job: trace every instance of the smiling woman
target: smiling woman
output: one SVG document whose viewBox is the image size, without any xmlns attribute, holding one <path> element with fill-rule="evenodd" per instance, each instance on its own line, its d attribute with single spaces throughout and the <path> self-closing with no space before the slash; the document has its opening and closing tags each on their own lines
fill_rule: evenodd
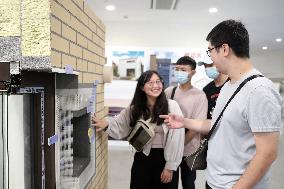
<svg viewBox="0 0 284 189">
<path fill-rule="evenodd" d="M 152 75 L 151 79 L 144 84 L 143 90 L 146 94 L 147 100 L 151 108 L 156 102 L 156 97 L 160 95 L 162 91 L 163 87 L 163 83 L 158 76 L 154 74 L 155 75 Z"/>
<path fill-rule="evenodd" d="M 154 136 L 151 135 L 151 140 L 143 146 L 139 145 L 139 150 L 135 154 L 131 172 L 130 188 L 133 189 L 157 188 L 166 189 L 174 189 L 178 188 L 178 173 L 177 169 L 182 159 L 184 138 L 184 130 L 168 129 L 161 118 L 157 117 L 161 114 L 166 114 L 169 112 L 174 112 L 180 115 L 182 115 L 181 111 L 177 103 L 172 100 L 167 100 L 164 91 L 164 87 L 161 76 L 155 71 L 146 71 L 139 77 L 134 95 L 131 104 L 116 117 L 109 117 L 103 120 L 99 120 L 94 115 L 93 120 L 93 124 L 97 131 L 105 130 L 112 138 L 119 139 L 127 137 L 131 131 L 135 131 L 137 123 L 142 121 L 144 123 L 153 130 Z M 139 130 L 135 133 L 139 133 L 134 137 L 144 137 Z M 131 140 L 128 141 L 132 144 Z"/>
</svg>

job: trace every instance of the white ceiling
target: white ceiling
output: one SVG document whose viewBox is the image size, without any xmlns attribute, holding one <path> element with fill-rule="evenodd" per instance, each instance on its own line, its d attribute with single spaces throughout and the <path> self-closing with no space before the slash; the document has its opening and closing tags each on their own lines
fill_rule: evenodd
<svg viewBox="0 0 284 189">
<path fill-rule="evenodd" d="M 156 10 L 150 9 L 150 0 L 86 0 L 87 3 L 102 20 L 106 26 L 106 45 L 113 46 L 135 46 L 154 47 L 207 48 L 207 43 L 205 39 L 210 30 L 217 24 L 222 21 L 228 19 L 237 19 L 242 21 L 246 26 L 250 34 L 250 43 L 252 52 L 261 51 L 262 46 L 268 46 L 268 51 L 277 51 L 284 52 L 284 0 L 178 0 L 176 10 Z M 116 6 L 116 10 L 111 12 L 105 10 L 106 4 L 112 4 Z M 220 10 L 215 14 L 208 13 L 208 9 L 213 6 Z M 276 44 L 275 39 L 280 37 L 283 41 Z M 124 18 L 127 15 L 127 19 Z"/>
</svg>

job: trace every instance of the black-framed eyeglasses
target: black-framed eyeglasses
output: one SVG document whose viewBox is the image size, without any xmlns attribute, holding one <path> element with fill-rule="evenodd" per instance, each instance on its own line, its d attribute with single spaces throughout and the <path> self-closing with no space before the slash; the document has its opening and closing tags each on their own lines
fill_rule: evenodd
<svg viewBox="0 0 284 189">
<path fill-rule="evenodd" d="M 212 50 L 217 48 L 223 45 L 224 44 L 221 44 L 214 47 L 210 48 L 206 51 L 206 52 L 209 57 L 211 57 L 210 54 Z"/>
</svg>

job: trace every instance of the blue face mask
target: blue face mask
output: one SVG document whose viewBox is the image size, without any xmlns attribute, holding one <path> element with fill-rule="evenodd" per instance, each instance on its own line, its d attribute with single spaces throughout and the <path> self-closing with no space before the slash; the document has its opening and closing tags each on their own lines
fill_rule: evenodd
<svg viewBox="0 0 284 189">
<path fill-rule="evenodd" d="M 189 74 L 190 73 L 183 71 L 175 71 L 175 75 L 176 81 L 180 84 L 184 84 L 188 82 L 189 80 L 188 76 Z"/>
<path fill-rule="evenodd" d="M 213 67 L 209 67 L 205 68 L 206 74 L 209 78 L 214 79 L 216 79 L 219 75 L 219 73 L 216 67 L 214 65 Z"/>
</svg>

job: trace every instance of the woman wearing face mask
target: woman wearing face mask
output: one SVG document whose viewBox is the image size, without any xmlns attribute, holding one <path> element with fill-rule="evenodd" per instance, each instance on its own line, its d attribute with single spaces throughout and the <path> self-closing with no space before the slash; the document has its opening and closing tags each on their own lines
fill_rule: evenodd
<svg viewBox="0 0 284 189">
<path fill-rule="evenodd" d="M 223 74 L 219 72 L 211 59 L 206 55 L 204 62 L 198 62 L 199 67 L 200 66 L 204 65 L 206 74 L 210 79 L 213 79 L 213 81 L 212 81 L 206 85 L 203 89 L 207 97 L 208 102 L 208 106 L 207 119 L 212 119 L 212 114 L 216 104 L 217 99 L 219 95 L 221 89 L 225 83 L 228 79 L 228 76 Z"/>
<path fill-rule="evenodd" d="M 178 87 L 168 87 L 165 91 L 167 98 L 171 98 L 178 102 L 184 116 L 184 117 L 188 117 L 198 119 L 206 119 L 207 111 L 207 100 L 206 96 L 203 91 L 196 88 L 192 86 L 191 81 L 192 76 L 195 74 L 196 64 L 195 60 L 188 56 L 184 56 L 179 59 L 176 64 L 175 71 L 175 78 L 178 83 Z M 183 189 L 194 189 L 195 187 L 196 172 L 189 169 L 184 160 L 183 160 L 180 166 L 181 168 L 181 178 Z M 200 143 L 200 135 L 192 131 L 186 131 L 185 138 L 185 143 L 183 157 L 189 155 L 195 151 L 198 147 Z"/>
</svg>

